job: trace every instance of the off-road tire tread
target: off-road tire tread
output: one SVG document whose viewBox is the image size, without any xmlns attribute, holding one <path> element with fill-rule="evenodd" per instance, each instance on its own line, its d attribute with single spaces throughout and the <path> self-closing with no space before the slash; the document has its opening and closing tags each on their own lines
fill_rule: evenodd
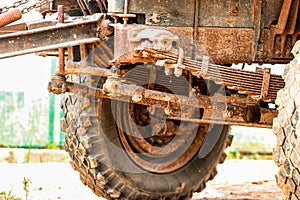
<svg viewBox="0 0 300 200">
<path fill-rule="evenodd" d="M 221 153 L 218 159 L 215 159 L 215 163 L 209 168 L 206 176 L 202 181 L 198 183 L 198 187 L 192 189 L 188 192 L 183 194 L 181 193 L 176 194 L 172 193 L 168 194 L 153 194 L 141 191 L 134 187 L 126 180 L 122 179 L 118 176 L 118 172 L 102 164 L 107 160 L 106 148 L 100 148 L 103 142 L 99 134 L 97 134 L 97 116 L 86 115 L 85 112 L 91 112 L 92 107 L 91 104 L 97 104 L 97 102 L 91 102 L 92 99 L 82 94 L 72 94 L 66 93 L 62 100 L 61 107 L 64 113 L 64 117 L 61 122 L 61 128 L 65 133 L 65 149 L 69 154 L 71 158 L 71 164 L 74 170 L 79 172 L 81 181 L 91 189 L 96 195 L 109 199 L 144 199 L 142 200 L 160 199 L 171 200 L 190 199 L 194 191 L 195 192 L 199 192 L 206 188 L 206 181 L 213 179 L 217 173 L 216 165 L 220 163 L 223 163 L 226 157 L 225 153 Z M 225 148 L 231 145 L 232 140 L 232 136 L 228 134 L 229 130 L 227 132 L 227 138 L 223 144 L 222 152 L 223 152 Z M 176 177 L 174 178 L 167 178 L 164 180 L 164 184 L 175 181 L 179 183 L 180 177 Z M 186 170 L 180 175 L 191 177 L 193 176 L 190 171 Z M 92 111 L 96 113 L 98 111 Z"/>
<path fill-rule="evenodd" d="M 273 150 L 273 159 L 279 168 L 279 170 L 276 176 L 277 185 L 281 188 L 284 194 L 284 199 L 300 199 L 300 144 L 299 140 L 300 136 L 300 122 L 299 118 L 300 112 L 300 95 L 299 91 L 300 81 L 300 63 L 296 57 L 286 66 L 284 71 L 283 78 L 285 81 L 285 87 L 279 91 L 277 95 L 276 104 L 279 105 L 278 110 L 279 112 L 278 117 L 273 120 L 273 131 L 277 138 L 277 142 L 276 146 Z"/>
</svg>

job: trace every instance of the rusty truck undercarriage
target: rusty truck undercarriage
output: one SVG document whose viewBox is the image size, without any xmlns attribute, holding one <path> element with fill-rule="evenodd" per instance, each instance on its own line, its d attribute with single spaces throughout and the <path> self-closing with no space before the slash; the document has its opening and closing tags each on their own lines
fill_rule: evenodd
<svg viewBox="0 0 300 200">
<path fill-rule="evenodd" d="M 278 145 L 274 150 L 274 161 L 281 167 L 277 177 L 287 199 L 298 198 L 298 183 L 292 175 L 299 170 L 291 154 L 298 151 L 291 138 L 296 137 L 298 120 L 297 86 L 290 82 L 297 82 L 297 59 L 291 61 L 298 52 L 297 45 L 293 48 L 300 36 L 299 0 L 223 0 L 146 1 L 142 0 L 47 0 L 37 1 L 34 5 L 20 11 L 14 8 L 29 2 L 23 0 L 0 10 L 0 59 L 32 53 L 36 53 L 41 56 L 56 56 L 60 59 L 57 71 L 49 84 L 48 91 L 57 94 L 65 94 L 62 103 L 63 112 L 62 129 L 66 134 L 65 148 L 71 155 L 73 168 L 80 172 L 83 183 L 89 186 L 97 195 L 113 199 L 178 199 L 191 198 L 192 192 L 204 190 L 206 182 L 216 175 L 216 164 L 225 160 L 223 151 L 231 142 L 232 138 L 228 133 L 228 126 L 243 126 L 267 128 L 273 128 L 278 138 Z M 20 18 L 21 13 L 28 12 L 37 7 L 44 17 L 58 15 L 54 20 L 46 19 L 32 22 L 9 24 Z M 288 64 L 283 76 L 272 73 L 271 69 L 260 65 L 265 64 Z M 110 152 L 112 147 L 102 147 L 106 142 L 125 150 L 125 154 Z M 244 69 L 244 64 L 258 64 L 256 70 L 250 71 Z M 126 171 L 118 159 L 131 164 L 127 167 L 138 173 Z M 154 180 L 148 184 L 142 183 L 142 175 Z M 160 178 L 167 180 L 165 186 L 160 186 Z M 232 64 L 243 64 L 242 68 L 233 68 Z M 201 165 L 198 170 L 194 166 Z M 287 96 L 292 98 L 283 100 Z M 182 146 L 187 147 L 181 151 Z"/>
</svg>

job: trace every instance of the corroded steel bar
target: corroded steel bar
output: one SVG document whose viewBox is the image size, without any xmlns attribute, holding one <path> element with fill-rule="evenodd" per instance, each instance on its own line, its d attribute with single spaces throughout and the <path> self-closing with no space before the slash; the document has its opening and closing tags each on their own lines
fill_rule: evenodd
<svg viewBox="0 0 300 200">
<path fill-rule="evenodd" d="M 60 48 L 59 47 L 58 52 L 59 61 L 57 74 L 60 75 L 64 75 L 65 71 L 65 50 L 64 48 Z"/>
<path fill-rule="evenodd" d="M 5 58 L 20 55 L 39 52 L 46 50 L 54 49 L 71 46 L 74 46 L 87 43 L 91 43 L 101 41 L 101 35 L 100 37 L 99 27 L 101 27 L 101 23 L 104 18 L 104 14 L 98 14 L 90 17 L 89 19 L 72 22 L 43 28 L 39 28 L 31 30 L 8 34 L 2 35 L 0 37 L 0 58 Z"/>
<path fill-rule="evenodd" d="M 242 112 L 245 108 L 244 106 L 240 106 L 234 103 L 230 104 L 234 100 L 227 97 L 218 97 L 202 96 L 198 98 L 191 98 L 180 95 L 176 95 L 157 91 L 150 90 L 137 86 L 119 83 L 121 84 L 110 84 L 116 89 L 115 85 L 118 85 L 117 89 L 118 93 L 117 94 L 112 91 L 105 91 L 105 89 L 101 89 L 78 84 L 67 82 L 65 84 L 66 91 L 72 93 L 82 93 L 88 95 L 104 98 L 149 106 L 155 105 L 166 109 L 170 109 L 179 107 L 186 106 L 193 108 L 197 107 L 206 109 L 202 120 L 188 117 L 181 117 L 189 114 L 189 109 L 181 109 L 181 116 L 175 115 L 168 116 L 171 119 L 178 119 L 186 121 L 192 121 L 202 123 L 232 124 L 242 126 L 246 126 L 266 128 L 271 128 L 273 119 L 278 114 L 277 110 L 263 109 L 261 107 L 261 118 L 260 123 L 246 122 L 239 116 L 230 116 L 226 115 L 226 109 L 229 105 L 236 110 L 240 109 Z"/>
<path fill-rule="evenodd" d="M 5 26 L 22 18 L 22 12 L 18 9 L 12 9 L 4 13 L 0 14 L 0 28 Z"/>
<path fill-rule="evenodd" d="M 81 74 L 97 76 L 105 77 L 110 76 L 115 76 L 117 77 L 118 75 L 114 73 L 109 69 L 94 67 L 86 66 L 82 66 L 82 63 L 80 63 L 70 62 L 66 64 L 66 66 L 64 75 L 73 74 Z"/>
<path fill-rule="evenodd" d="M 58 5 L 58 23 L 64 23 L 64 6 L 62 5 Z"/>
<path fill-rule="evenodd" d="M 59 75 L 63 75 L 65 71 L 65 47 L 64 49 L 63 47 L 58 49 L 58 54 L 59 62 L 57 74 Z M 58 5 L 58 23 L 63 24 L 64 22 L 64 6 L 62 5 Z"/>
<path fill-rule="evenodd" d="M 250 127 L 265 128 L 272 129 L 272 123 L 267 124 L 261 123 L 256 123 L 246 122 L 241 120 L 239 121 L 235 121 L 228 119 L 223 120 L 209 119 L 195 119 L 180 117 L 168 117 L 168 119 L 175 120 L 188 121 L 186 122 L 201 123 L 216 124 L 220 124 L 234 126 L 241 126 Z"/>
</svg>

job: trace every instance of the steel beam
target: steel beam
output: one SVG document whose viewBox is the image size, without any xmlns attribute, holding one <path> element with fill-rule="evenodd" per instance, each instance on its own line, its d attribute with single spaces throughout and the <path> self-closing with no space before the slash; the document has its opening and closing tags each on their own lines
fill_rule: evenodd
<svg viewBox="0 0 300 200">
<path fill-rule="evenodd" d="M 260 108 L 260 118 L 259 122 L 250 122 L 244 120 L 243 117 L 247 108 L 246 106 L 241 106 L 231 102 L 235 101 L 229 97 L 221 96 L 200 96 L 196 98 L 191 98 L 180 95 L 176 95 L 147 89 L 137 86 L 125 84 L 121 82 L 115 77 L 109 77 L 102 89 L 74 83 L 66 82 L 64 78 L 55 76 L 49 84 L 48 90 L 58 95 L 65 92 L 76 93 L 82 93 L 87 95 L 115 100 L 131 103 L 149 106 L 158 106 L 165 109 L 169 119 L 188 121 L 200 123 L 207 123 L 226 124 L 240 126 L 244 126 L 266 128 L 272 128 L 272 124 L 273 120 L 278 114 L 277 110 L 273 110 L 264 108 Z M 196 116 L 191 115 L 192 111 L 191 108 L 204 108 L 203 119 L 195 118 Z M 231 111 L 236 111 L 231 115 L 227 114 Z"/>
<path fill-rule="evenodd" d="M 73 22 L 62 24 L 57 24 L 53 26 L 38 28 L 32 30 L 22 31 L 15 33 L 0 35 L 0 58 L 5 58 L 48 50 L 53 49 L 62 48 L 72 46 L 100 41 L 102 36 L 100 31 L 101 29 L 101 23 L 104 18 L 104 14 L 98 14 L 86 19 L 77 20 Z"/>
</svg>

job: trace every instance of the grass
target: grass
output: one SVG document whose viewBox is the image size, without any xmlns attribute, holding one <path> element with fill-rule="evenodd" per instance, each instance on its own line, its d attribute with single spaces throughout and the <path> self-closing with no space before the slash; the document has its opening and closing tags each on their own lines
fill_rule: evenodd
<svg viewBox="0 0 300 200">
<path fill-rule="evenodd" d="M 30 192 L 30 188 L 29 188 L 32 183 L 33 182 L 29 179 L 24 177 L 23 182 L 23 189 L 25 192 L 25 194 L 26 200 L 28 200 L 29 192 Z"/>
<path fill-rule="evenodd" d="M 13 190 L 11 189 L 12 190 L 0 192 L 0 199 L 7 200 L 15 200 L 15 195 L 13 195 Z"/>
<path fill-rule="evenodd" d="M 231 152 L 227 153 L 227 159 L 243 159 L 245 158 L 253 160 L 271 160 L 273 159 L 272 155 L 266 154 L 268 155 L 262 154 L 259 152 L 252 152 L 252 153 L 236 151 L 229 151 Z"/>
<path fill-rule="evenodd" d="M 227 156 L 228 154 L 227 159 L 241 159 L 245 158 L 257 160 L 259 159 L 270 160 L 272 159 L 272 154 L 273 148 L 276 144 L 276 137 L 273 133 L 271 129 L 254 128 L 242 127 L 232 127 L 231 135 L 232 133 L 233 137 L 234 135 L 232 145 L 226 149 Z"/>
<path fill-rule="evenodd" d="M 265 145 L 261 143 L 255 143 L 251 142 L 251 143 L 246 142 L 234 141 L 232 145 L 232 146 L 227 149 L 226 150 L 227 155 L 227 159 L 242 159 L 244 158 L 256 160 L 272 160 L 272 147 L 268 145 Z"/>
<path fill-rule="evenodd" d="M 68 153 L 62 150 L 53 149 L 32 149 L 34 148 L 26 149 L 10 149 L 4 148 L 6 149 L 0 149 L 0 164 L 1 162 L 8 163 L 37 163 L 58 162 L 69 162 L 70 160 Z"/>
<path fill-rule="evenodd" d="M 5 191 L 0 192 L 0 199 L 3 200 L 21 200 L 21 198 L 17 197 L 13 194 L 13 189 L 9 189 L 11 190 Z M 23 189 L 25 193 L 25 200 L 29 200 L 30 186 L 32 183 L 33 182 L 29 179 L 25 177 L 24 178 L 22 182 Z M 40 190 L 42 190 L 42 187 L 37 188 Z"/>
</svg>

